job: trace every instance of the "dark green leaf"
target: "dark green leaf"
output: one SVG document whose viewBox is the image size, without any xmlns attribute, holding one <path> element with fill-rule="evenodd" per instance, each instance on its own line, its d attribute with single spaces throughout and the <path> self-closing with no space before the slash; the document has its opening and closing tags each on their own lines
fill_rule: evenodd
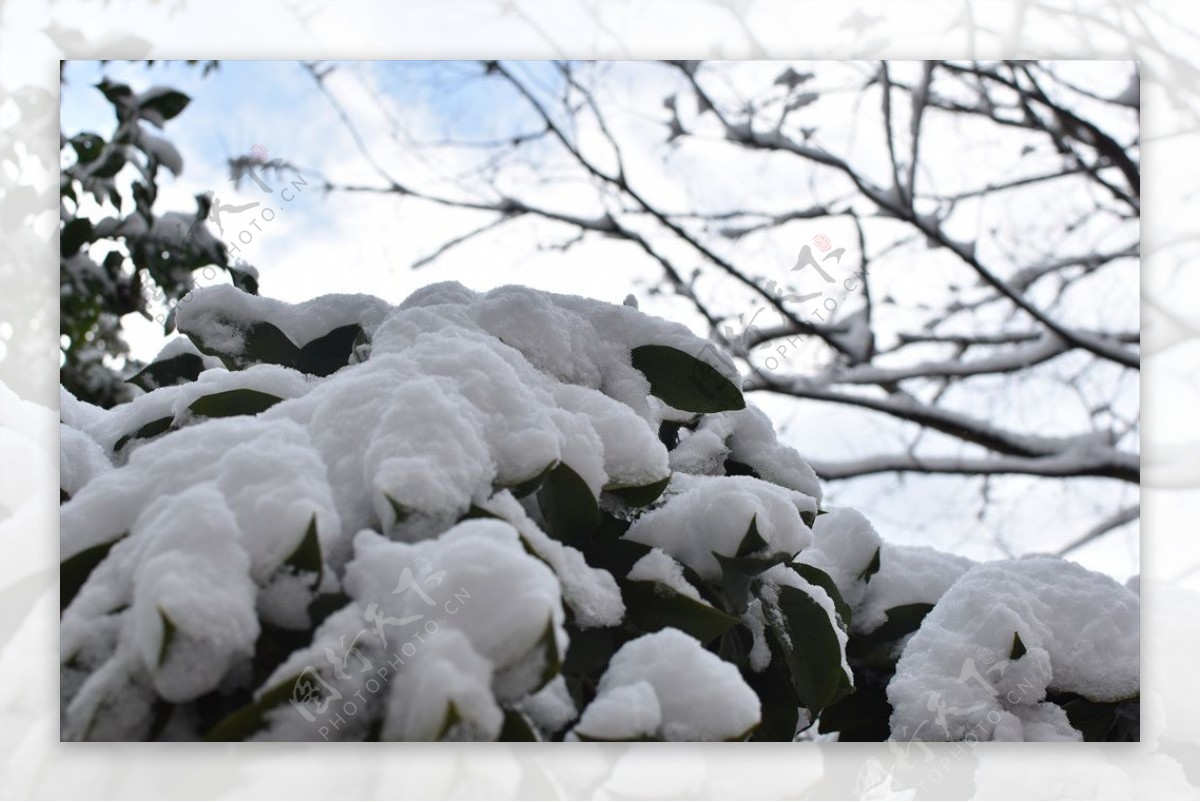
<svg viewBox="0 0 1200 802">
<path fill-rule="evenodd" d="M 808 582 L 821 588 L 829 595 L 833 602 L 838 616 L 843 624 L 842 629 L 848 632 L 850 628 L 852 611 L 848 604 L 844 601 L 836 584 L 828 574 L 822 570 L 813 566 L 801 563 L 791 563 L 790 567 Z"/>
<path fill-rule="evenodd" d="M 118 107 L 124 102 L 132 98 L 132 92 L 128 85 L 111 82 L 106 78 L 99 83 L 95 85 L 109 102 Z"/>
<path fill-rule="evenodd" d="M 777 603 L 783 620 L 770 622 L 776 649 L 782 654 L 790 672 L 793 686 L 801 703 L 815 714 L 852 691 L 853 687 L 842 666 L 842 648 L 837 636 L 834 624 L 823 607 L 804 591 L 788 586 L 780 586 Z"/>
<path fill-rule="evenodd" d="M 528 479 L 520 481 L 513 485 L 506 488 L 517 498 L 525 497 L 538 490 L 556 467 L 561 463 L 556 460 L 548 464 L 544 469 L 534 476 Z"/>
<path fill-rule="evenodd" d="M 590 534 L 600 523 L 598 502 L 587 484 L 571 467 L 562 462 L 552 470 L 538 491 L 538 503 L 549 534 L 560 541 L 568 543 Z"/>
<path fill-rule="evenodd" d="M 85 132 L 72 137 L 69 141 L 75 152 L 79 163 L 86 164 L 95 160 L 102 152 L 105 142 L 101 137 L 93 133 Z"/>
<path fill-rule="evenodd" d="M 594 737 L 581 732 L 577 729 L 573 732 L 580 742 L 607 743 L 623 743 L 646 742 L 655 742 L 661 740 L 659 737 L 642 736 L 635 738 L 621 738 L 616 740 Z"/>
<path fill-rule="evenodd" d="M 624 583 L 623 592 L 628 618 L 643 632 L 654 632 L 671 626 L 690 635 L 700 642 L 706 644 L 720 637 L 731 628 L 738 624 L 740 619 L 710 605 L 681 594 L 661 582 L 634 581 Z"/>
<path fill-rule="evenodd" d="M 886 611 L 887 621 L 874 631 L 866 635 L 860 636 L 860 640 L 876 643 L 896 641 L 916 631 L 920 626 L 924 618 L 933 608 L 933 604 L 923 603 L 914 603 L 891 608 Z"/>
<path fill-rule="evenodd" d="M 196 380 L 205 367 L 200 356 L 190 353 L 182 353 L 170 358 L 150 364 L 126 380 L 148 391 L 159 388 Z"/>
<path fill-rule="evenodd" d="M 247 330 L 244 339 L 243 359 L 247 363 L 267 363 L 293 367 L 299 351 L 292 341 L 277 327 L 267 321 L 258 321 Z"/>
<path fill-rule="evenodd" d="M 256 390 L 242 388 L 221 392 L 199 398 L 188 407 L 194 413 L 212 418 L 242 415 L 255 415 L 267 409 L 283 399 L 276 396 Z"/>
<path fill-rule="evenodd" d="M 758 728 L 753 735 L 754 741 L 793 742 L 797 730 L 800 704 L 790 678 L 789 672 L 784 661 L 777 657 L 761 672 L 743 671 L 744 679 L 759 697 L 762 719 Z"/>
<path fill-rule="evenodd" d="M 116 146 L 109 146 L 106 150 L 106 154 L 89 167 L 89 171 L 92 176 L 100 178 L 113 178 L 125 165 L 127 160 L 122 149 Z"/>
<path fill-rule="evenodd" d="M 757 516 L 754 515 L 741 542 L 735 554 L 736 557 L 745 557 L 763 550 L 767 548 L 768 544 L 757 530 Z"/>
<path fill-rule="evenodd" d="M 869 583 L 871 577 L 879 571 L 881 565 L 880 558 L 881 552 L 879 547 L 877 547 L 870 561 L 863 571 L 858 575 L 858 579 Z"/>
<path fill-rule="evenodd" d="M 886 682 L 870 681 L 856 674 L 856 690 L 821 711 L 818 728 L 821 733 L 839 732 L 839 742 L 885 742 L 891 734 L 890 721 L 892 710 L 886 694 Z"/>
<path fill-rule="evenodd" d="M 316 574 L 317 579 L 313 586 L 319 587 L 323 572 L 323 563 L 317 527 L 317 519 L 314 513 L 307 528 L 306 532 L 295 551 L 287 559 L 284 564 L 294 569 L 299 573 L 309 573 Z"/>
<path fill-rule="evenodd" d="M 141 110 L 149 110 L 157 113 L 164 120 L 170 120 L 182 112 L 190 102 L 190 96 L 176 90 L 168 90 L 161 92 L 156 92 L 141 102 L 140 106 Z"/>
<path fill-rule="evenodd" d="M 1110 702 L 1095 702 L 1082 697 L 1071 695 L 1068 699 L 1051 697 L 1049 701 L 1054 701 L 1063 708 L 1072 726 L 1083 734 L 1084 740 L 1088 742 L 1137 742 L 1140 737 L 1140 697 Z"/>
<path fill-rule="evenodd" d="M 137 439 L 147 439 L 156 436 L 165 432 L 169 429 L 174 421 L 174 417 L 165 417 L 149 422 L 133 433 L 124 436 L 117 441 L 114 445 L 114 451 L 120 450 L 127 442 Z"/>
<path fill-rule="evenodd" d="M 77 253 L 84 244 L 92 241 L 94 230 L 91 221 L 84 217 L 76 217 L 65 224 L 60 234 L 60 253 L 62 257 L 68 257 Z"/>
<path fill-rule="evenodd" d="M 348 364 L 354 343 L 363 332 L 359 325 L 351 324 L 334 329 L 325 335 L 309 342 L 295 354 L 294 367 L 307 374 L 319 376 L 328 376 Z"/>
<path fill-rule="evenodd" d="M 78 593 L 92 572 L 104 559 L 115 544 L 125 537 L 125 533 L 111 541 L 90 547 L 63 561 L 60 566 L 60 611 L 65 610 Z"/>
<path fill-rule="evenodd" d="M 560 674 L 562 667 L 562 659 L 558 649 L 553 618 L 550 618 L 539 642 L 539 647 L 542 651 L 544 664 L 539 684 L 535 692 L 543 687 Z"/>
<path fill-rule="evenodd" d="M 726 459 L 724 466 L 726 476 L 750 476 L 754 478 L 761 478 L 759 474 L 748 464 L 732 459 Z"/>
<path fill-rule="evenodd" d="M 667 346 L 647 345 L 632 349 L 632 366 L 646 376 L 651 386 L 651 393 L 676 409 L 693 412 L 706 413 L 744 409 L 745 402 L 740 389 L 714 368 L 689 354 Z"/>
<path fill-rule="evenodd" d="M 590 628 L 572 632 L 562 667 L 563 673 L 576 676 L 583 675 L 599 674 L 606 668 L 618 645 L 614 635 L 614 630 L 607 628 Z"/>
<path fill-rule="evenodd" d="M 506 710 L 503 725 L 498 740 L 502 742 L 535 742 L 540 741 L 535 728 L 525 715 L 515 710 Z"/>
<path fill-rule="evenodd" d="M 1022 657 L 1027 651 L 1027 650 L 1020 637 L 1018 632 L 1014 631 L 1013 639 L 1011 647 L 1009 659 L 1012 660 L 1016 660 Z"/>
<path fill-rule="evenodd" d="M 158 611 L 162 621 L 163 629 L 163 635 L 157 661 L 158 667 L 163 664 L 167 652 L 177 632 L 177 629 L 174 623 L 159 606 Z"/>
<path fill-rule="evenodd" d="M 259 699 L 227 715 L 205 735 L 205 740 L 211 742 L 243 741 L 261 729 L 264 723 L 266 713 L 293 698 L 298 683 L 304 675 L 303 671 L 263 693 Z"/>
<path fill-rule="evenodd" d="M 252 295 L 258 295 L 259 291 L 259 286 L 257 277 L 252 273 L 247 271 L 238 269 L 233 266 L 226 266 L 231 278 L 231 283 L 237 288 Z"/>
<path fill-rule="evenodd" d="M 460 520 L 487 519 L 504 520 L 502 517 L 494 513 L 475 504 L 471 504 L 467 512 Z M 525 545 L 528 552 L 533 553 L 529 548 L 527 543 Z M 523 537 L 522 542 L 524 543 Z"/>
<path fill-rule="evenodd" d="M 752 577 L 762 573 L 772 567 L 789 562 L 793 555 L 781 553 L 759 556 L 737 557 L 730 557 L 712 551 L 713 556 L 721 566 L 726 583 L 731 575 L 736 574 L 746 577 Z"/>
<path fill-rule="evenodd" d="M 438 735 L 434 740 L 439 741 L 443 740 L 449 734 L 453 727 L 463 721 L 462 717 L 457 708 L 453 700 L 449 700 L 447 705 L 439 731 Z"/>
<path fill-rule="evenodd" d="M 407 507 L 403 505 L 387 492 L 383 493 L 392 508 L 394 515 L 392 526 L 402 523 L 407 519 L 411 512 Z M 472 509 L 479 510 L 472 504 Z M 469 512 L 467 517 L 471 517 Z"/>
<path fill-rule="evenodd" d="M 349 604 L 351 600 L 343 593 L 338 592 L 334 593 L 323 593 L 316 596 L 308 605 L 308 613 L 313 627 L 319 626 L 329 615 L 340 610 Z"/>
<path fill-rule="evenodd" d="M 605 488 L 610 492 L 622 499 L 626 504 L 632 507 L 647 507 L 659 498 L 670 482 L 671 474 L 662 479 L 647 485 Z"/>
</svg>

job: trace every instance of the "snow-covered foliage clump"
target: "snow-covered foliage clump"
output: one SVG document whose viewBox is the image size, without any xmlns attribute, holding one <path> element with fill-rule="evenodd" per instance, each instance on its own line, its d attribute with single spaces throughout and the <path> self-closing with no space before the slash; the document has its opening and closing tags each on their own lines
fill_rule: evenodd
<svg viewBox="0 0 1200 802">
<path fill-rule="evenodd" d="M 1050 558 L 980 566 L 929 550 L 888 546 L 854 510 L 825 510 L 817 477 L 797 452 L 777 442 L 768 418 L 745 403 L 733 364 L 686 329 L 625 307 L 509 286 L 481 295 L 454 283 L 426 287 L 397 307 L 366 296 L 332 296 L 292 306 L 223 286 L 197 291 L 177 308 L 178 338 L 136 378 L 148 392 L 106 411 L 64 394 L 61 407 L 62 736 L 74 740 L 793 740 L 809 726 L 843 738 L 1111 739 L 1136 734 L 1138 602 L 1132 591 Z M 966 687 L 960 660 L 986 651 L 995 659 L 976 668 L 986 684 Z"/>
</svg>

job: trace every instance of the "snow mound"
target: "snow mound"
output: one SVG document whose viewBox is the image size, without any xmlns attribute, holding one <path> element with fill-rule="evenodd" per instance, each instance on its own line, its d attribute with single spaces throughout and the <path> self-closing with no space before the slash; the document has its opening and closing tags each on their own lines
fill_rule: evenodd
<svg viewBox="0 0 1200 802">
<path fill-rule="evenodd" d="M 708 415 L 694 431 L 682 433 L 681 441 L 669 455 L 672 470 L 699 475 L 723 475 L 726 460 L 733 460 L 751 469 L 762 479 L 809 496 L 819 503 L 823 495 L 814 470 L 793 448 L 779 443 L 769 418 L 759 408 L 747 407 L 746 409 Z"/>
<path fill-rule="evenodd" d="M 681 325 L 645 315 L 633 308 L 578 297 L 536 291 L 517 286 L 504 286 L 480 295 L 453 281 L 424 287 L 405 300 L 399 308 L 414 315 L 393 315 L 375 334 L 375 348 L 395 349 L 404 347 L 415 336 L 431 330 L 430 322 L 472 328 L 496 338 L 520 352 L 538 370 L 569 384 L 600 390 L 656 424 L 661 420 L 650 410 L 648 380 L 630 364 L 630 350 L 645 345 L 665 345 L 694 355 L 740 386 L 740 378 L 731 362 Z"/>
<path fill-rule="evenodd" d="M 231 355 L 242 355 L 245 349 L 245 338 L 252 325 L 264 321 L 278 328 L 297 346 L 302 346 L 342 326 L 358 324 L 370 335 L 392 307 L 381 299 L 366 295 L 327 295 L 297 304 L 291 304 L 243 292 L 231 285 L 216 285 L 191 291 L 176 307 L 176 320 L 179 330 L 195 336 L 202 351 Z"/>
<path fill-rule="evenodd" d="M 651 735 L 672 741 L 709 741 L 741 739 L 760 721 L 760 704 L 757 696 L 744 682 L 736 668 L 705 649 L 692 638 L 675 629 L 669 628 L 628 641 L 617 651 L 601 679 L 596 697 L 584 712 L 574 733 L 576 739 L 631 740 Z"/>
<path fill-rule="evenodd" d="M 859 605 L 853 609 L 853 627 L 856 632 L 870 633 L 886 622 L 886 611 L 897 606 L 920 603 L 935 605 L 945 592 L 976 563 L 968 558 L 937 551 L 929 547 L 899 545 L 883 543 L 880 552 L 880 570 L 869 580 Z"/>
<path fill-rule="evenodd" d="M 700 594 L 684 577 L 682 566 L 660 549 L 654 548 L 633 565 L 627 575 L 627 580 L 657 582 L 684 596 L 702 602 Z"/>
<path fill-rule="evenodd" d="M 767 554 L 782 553 L 793 555 L 812 544 L 812 533 L 801 517 L 801 512 L 815 513 L 816 503 L 812 497 L 747 476 L 721 477 L 695 477 L 676 474 L 667 490 L 669 497 L 663 505 L 638 519 L 625 534 L 625 539 L 660 549 L 707 579 L 719 580 L 722 568 L 712 553 L 731 557 L 736 555 L 753 521 L 766 546 L 759 551 Z"/>
<path fill-rule="evenodd" d="M 1079 740 L 1060 708 L 1044 701 L 1047 690 L 1074 693 L 1096 702 L 1117 701 L 1139 693 L 1139 598 L 1114 580 L 1057 558 L 1034 557 L 979 565 L 969 570 L 945 593 L 904 649 L 886 693 L 894 709 L 891 721 L 893 734 L 925 740 L 964 740 L 970 733 L 980 740 Z M 1015 648 L 1015 637 L 1019 637 L 1023 650 Z"/>
<path fill-rule="evenodd" d="M 842 597 L 850 607 L 857 624 L 858 611 L 868 587 L 868 580 L 873 583 L 877 577 L 866 577 L 874 556 L 881 545 L 881 540 L 872 525 L 858 511 L 847 509 L 836 509 L 817 518 L 813 526 L 813 545 L 802 552 L 797 561 L 820 569 L 830 576 Z"/>
</svg>

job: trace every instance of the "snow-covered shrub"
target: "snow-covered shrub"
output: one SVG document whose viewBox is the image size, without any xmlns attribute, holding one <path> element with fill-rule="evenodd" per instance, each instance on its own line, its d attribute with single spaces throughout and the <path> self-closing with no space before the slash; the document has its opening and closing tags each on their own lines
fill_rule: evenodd
<svg viewBox="0 0 1200 802">
<path fill-rule="evenodd" d="M 810 727 L 854 738 L 992 739 L 1109 738 L 1136 733 L 1138 601 L 1134 592 L 1069 564 L 1044 558 L 981 566 L 931 550 L 885 546 L 867 520 L 853 510 L 824 510 L 816 475 L 794 450 L 778 444 L 768 418 L 745 403 L 733 364 L 684 328 L 624 307 L 510 286 L 480 295 L 454 283 L 423 288 L 397 308 L 365 296 L 331 296 L 292 306 L 221 286 L 198 291 L 178 306 L 179 337 L 146 370 L 152 390 L 108 411 L 62 396 L 62 734 L 65 739 L 358 740 L 516 739 L 521 740 L 792 740 Z"/>
</svg>

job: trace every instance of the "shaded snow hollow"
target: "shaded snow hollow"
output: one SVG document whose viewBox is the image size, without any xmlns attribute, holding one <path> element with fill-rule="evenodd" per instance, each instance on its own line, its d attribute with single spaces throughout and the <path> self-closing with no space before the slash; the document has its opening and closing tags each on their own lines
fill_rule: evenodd
<svg viewBox="0 0 1200 802">
<path fill-rule="evenodd" d="M 849 510 L 817 516 L 822 495 L 813 470 L 794 450 L 777 442 L 769 419 L 755 407 L 692 417 L 650 395 L 650 381 L 632 365 L 632 348 L 665 345 L 694 356 L 740 386 L 733 364 L 683 327 L 625 307 L 511 286 L 481 294 L 448 282 L 421 289 L 396 308 L 368 296 L 333 296 L 291 306 L 222 286 L 198 290 L 177 311 L 178 324 L 205 353 L 197 380 L 153 390 L 109 411 L 81 403 L 63 390 L 61 416 L 61 557 L 65 565 L 95 564 L 61 617 L 63 739 L 194 739 L 205 734 L 186 702 L 248 689 L 263 707 L 249 736 L 259 740 L 495 739 L 517 714 L 545 736 L 567 732 L 569 738 L 694 740 L 741 738 L 760 721 L 760 702 L 737 668 L 679 630 L 668 628 L 628 641 L 613 654 L 592 702 L 579 710 L 559 672 L 574 628 L 618 627 L 628 620 L 620 582 L 657 582 L 696 604 L 705 604 L 683 571 L 715 583 L 723 573 L 715 557 L 784 555 L 827 572 L 854 613 L 854 631 L 871 631 L 894 605 L 943 598 L 982 609 L 991 585 L 975 582 L 969 562 L 923 550 L 882 548 L 882 567 L 870 582 L 860 575 L 881 542 L 867 521 Z M 609 513 L 633 521 L 624 539 L 649 550 L 624 577 L 588 563 L 581 551 L 552 537 L 537 501 L 515 490 L 557 464 L 568 466 Z M 244 362 L 258 321 L 268 322 L 299 348 L 341 326 L 362 329 L 349 364 L 323 377 L 272 363 L 228 371 L 213 354 Z M 1086 644 L 1044 607 L 1013 598 L 1004 625 L 1028 630 L 1029 662 L 1047 654 L 1058 689 L 1095 689 L 1099 680 L 1084 668 Z M 760 595 L 739 615 L 753 638 L 749 671 L 762 671 L 773 658 L 765 628 L 780 626 L 779 589 L 801 589 L 828 616 L 848 679 L 845 642 L 832 596 L 785 565 L 774 565 L 759 580 Z M 980 638 L 940 603 L 916 636 L 893 693 L 898 715 L 923 699 L 918 675 L 928 668 L 944 681 L 946 661 Z M 247 389 L 282 399 L 259 413 L 210 418 L 191 408 L 198 398 Z M 663 497 L 641 513 L 601 491 L 664 483 Z M 305 635 L 263 673 L 255 660 L 263 635 Z M 1061 716 L 1043 711 L 1018 714 L 1019 721 L 1061 735 Z M 662 422 L 691 420 L 670 453 L 658 436 Z M 1136 661 L 1102 691 L 1114 697 L 1136 687 Z M 159 359 L 201 354 L 182 338 L 167 345 Z M 332 599 L 338 607 L 315 626 L 310 602 Z M 1099 587 L 1081 579 L 1068 586 L 1100 605 Z M 752 520 L 761 541 L 752 555 L 739 552 Z M 1022 591 L 1046 594 L 1047 577 L 1029 575 Z M 723 476 L 732 460 L 758 476 Z M 186 712 L 156 721 L 164 700 Z M 1128 618 L 1127 599 L 1111 609 Z"/>
</svg>

